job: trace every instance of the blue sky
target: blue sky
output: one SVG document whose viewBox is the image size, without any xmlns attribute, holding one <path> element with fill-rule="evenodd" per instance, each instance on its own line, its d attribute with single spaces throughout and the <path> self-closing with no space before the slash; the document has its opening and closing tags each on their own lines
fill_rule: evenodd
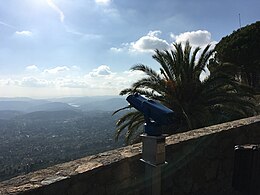
<svg viewBox="0 0 260 195">
<path fill-rule="evenodd" d="M 151 58 L 154 49 L 170 49 L 173 42 L 183 42 L 189 39 L 193 46 L 204 46 L 210 42 L 214 46 L 222 37 L 231 33 L 239 27 L 239 13 L 241 17 L 242 27 L 260 20 L 260 0 L 225 0 L 213 1 L 199 0 L 195 1 L 189 0 L 66 0 L 0 0 L 0 59 L 0 96 L 10 97 L 23 96 L 40 98 L 51 97 L 107 95 L 116 95 L 123 89 L 142 76 L 139 72 L 130 72 L 129 69 L 133 64 L 142 63 L 149 65 L 158 70 L 158 65 Z"/>
</svg>

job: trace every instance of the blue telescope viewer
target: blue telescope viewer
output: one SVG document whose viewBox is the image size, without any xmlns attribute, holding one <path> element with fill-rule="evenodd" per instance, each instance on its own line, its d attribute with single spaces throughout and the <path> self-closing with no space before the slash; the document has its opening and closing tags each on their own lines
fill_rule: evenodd
<svg viewBox="0 0 260 195">
<path fill-rule="evenodd" d="M 147 135 L 152 136 L 158 136 L 162 135 L 162 126 L 165 125 L 169 125 L 173 123 L 174 113 L 172 110 L 161 104 L 155 101 L 147 99 L 136 93 L 137 94 L 131 95 L 129 95 L 126 99 L 130 104 L 132 106 L 143 114 L 145 119 L 145 125 L 144 131 Z"/>
</svg>

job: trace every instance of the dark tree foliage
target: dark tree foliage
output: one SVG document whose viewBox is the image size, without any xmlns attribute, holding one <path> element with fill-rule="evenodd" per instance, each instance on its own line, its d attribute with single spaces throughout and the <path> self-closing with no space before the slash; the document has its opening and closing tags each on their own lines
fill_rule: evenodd
<svg viewBox="0 0 260 195">
<path fill-rule="evenodd" d="M 260 73 L 260 21 L 257 22 L 239 29 L 231 34 L 221 39 L 221 41 L 216 45 L 215 49 L 217 52 L 216 57 L 218 61 L 223 62 L 229 62 L 239 66 L 239 72 L 235 73 L 241 78 L 241 81 L 255 88 L 259 89 Z"/>
<path fill-rule="evenodd" d="M 174 125 L 164 129 L 170 134 L 177 132 L 181 132 L 201 127 L 228 121 L 250 116 L 256 114 L 254 99 L 251 92 L 251 88 L 237 81 L 233 73 L 236 72 L 237 67 L 229 63 L 218 63 L 211 58 L 215 50 L 210 50 L 210 45 L 206 46 L 199 54 L 200 48 L 198 47 L 193 49 L 187 41 L 184 47 L 180 44 L 174 44 L 174 49 L 161 51 L 157 50 L 152 57 L 159 63 L 160 73 L 147 66 L 142 64 L 138 64 L 132 67 L 131 70 L 143 72 L 146 76 L 133 83 L 132 86 L 121 91 L 120 95 L 128 95 L 138 93 L 151 99 L 158 101 L 175 112 L 175 121 Z M 116 138 L 126 129 L 125 137 L 128 142 L 136 139 L 142 131 L 144 120 L 143 115 L 138 111 L 129 106 L 118 110 L 115 113 L 125 110 L 129 110 L 117 122 Z M 210 71 L 210 75 L 202 81 L 200 76 L 207 66 Z"/>
</svg>

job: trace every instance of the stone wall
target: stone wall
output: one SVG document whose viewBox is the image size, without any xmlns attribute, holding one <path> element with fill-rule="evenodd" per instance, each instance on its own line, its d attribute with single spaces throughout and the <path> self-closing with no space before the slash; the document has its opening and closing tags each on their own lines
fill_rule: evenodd
<svg viewBox="0 0 260 195">
<path fill-rule="evenodd" d="M 205 194 L 235 194 L 232 188 L 232 179 L 234 159 L 234 146 L 238 144 L 255 143 L 260 143 L 260 116 L 249 118 L 194 130 L 189 132 L 173 135 L 167 138 L 166 157 L 168 164 L 162 168 L 162 194 L 166 195 Z M 139 160 L 141 156 L 141 144 L 133 145 L 80 159 L 51 167 L 25 175 L 0 183 L 0 194 L 30 194 L 45 195 L 49 194 L 86 195 L 114 195 L 118 194 L 131 195 L 145 194 L 145 180 L 144 173 L 145 167 L 143 163 Z"/>
<path fill-rule="evenodd" d="M 165 167 L 164 171 L 163 190 L 164 194 L 173 194 L 175 191 L 174 195 L 183 194 L 214 195 L 215 194 L 236 194 L 232 188 L 232 181 L 234 161 L 234 146 L 236 145 L 253 143 L 258 144 L 260 143 L 260 128 L 259 117 L 255 117 L 233 122 L 200 129 L 190 132 L 190 139 L 182 141 L 178 143 L 169 145 L 167 148 L 167 154 L 169 165 Z M 205 132 L 211 133 L 206 136 Z M 176 139 L 174 136 L 169 139 Z"/>
</svg>

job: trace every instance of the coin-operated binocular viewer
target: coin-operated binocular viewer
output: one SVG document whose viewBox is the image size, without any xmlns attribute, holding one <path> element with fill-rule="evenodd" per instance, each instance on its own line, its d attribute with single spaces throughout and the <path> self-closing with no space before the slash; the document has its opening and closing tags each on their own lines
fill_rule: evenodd
<svg viewBox="0 0 260 195">
<path fill-rule="evenodd" d="M 142 149 L 142 157 L 141 161 L 143 161 L 146 165 L 147 194 L 153 194 L 159 195 L 161 192 L 161 166 L 166 164 L 165 157 L 165 139 L 167 135 L 163 134 L 163 129 L 162 129 L 164 125 L 169 125 L 173 123 L 174 113 L 172 110 L 157 102 L 152 100 L 147 99 L 137 94 L 133 95 L 128 95 L 127 100 L 130 104 L 132 106 L 143 114 L 145 119 L 144 130 L 144 134 L 141 135 L 143 144 Z"/>
</svg>

